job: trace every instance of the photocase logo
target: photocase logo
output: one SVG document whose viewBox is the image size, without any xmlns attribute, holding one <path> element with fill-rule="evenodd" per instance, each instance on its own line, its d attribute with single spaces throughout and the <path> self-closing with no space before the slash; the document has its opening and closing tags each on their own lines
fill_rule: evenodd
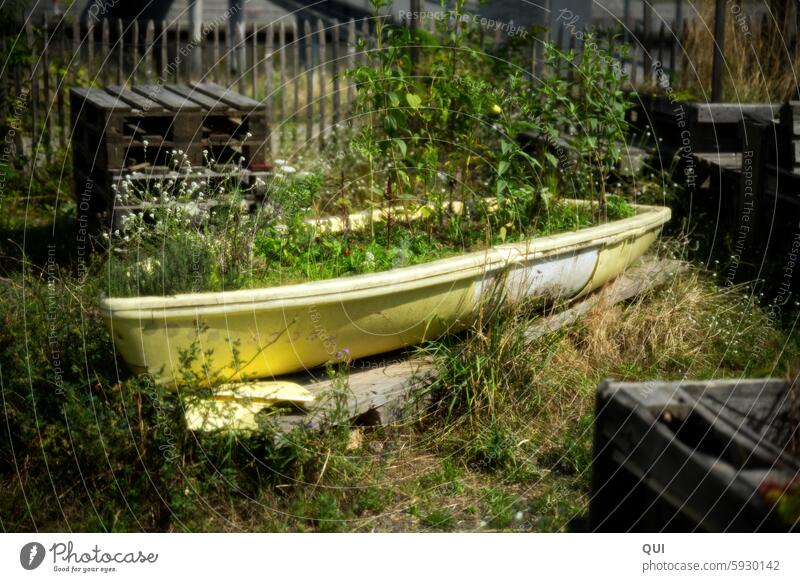
<svg viewBox="0 0 800 582">
<path fill-rule="evenodd" d="M 33 570 L 40 566 L 45 557 L 45 549 L 43 545 L 37 542 L 30 542 L 23 546 L 20 552 L 20 562 L 23 568 L 27 570 Z"/>
</svg>

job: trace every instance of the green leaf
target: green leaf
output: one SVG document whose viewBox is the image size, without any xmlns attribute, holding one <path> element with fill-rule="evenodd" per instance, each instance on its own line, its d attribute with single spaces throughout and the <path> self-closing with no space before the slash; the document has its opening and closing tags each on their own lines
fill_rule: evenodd
<svg viewBox="0 0 800 582">
<path fill-rule="evenodd" d="M 411 93 L 406 93 L 406 100 L 408 104 L 411 108 L 415 110 L 420 107 L 422 101 L 420 97 Z"/>
<path fill-rule="evenodd" d="M 556 156 L 549 152 L 545 152 L 545 157 L 551 165 L 555 168 L 557 168 L 559 163 L 558 159 Z"/>
<path fill-rule="evenodd" d="M 393 139 L 393 141 L 399 149 L 400 149 L 402 157 L 406 157 L 407 153 L 407 145 L 405 141 L 401 139 L 397 138 Z"/>
<path fill-rule="evenodd" d="M 389 93 L 388 94 L 389 102 L 392 107 L 398 107 L 400 103 L 400 99 L 396 92 L 391 92 Z"/>
<path fill-rule="evenodd" d="M 498 175 L 503 175 L 510 165 L 510 162 L 506 160 L 501 160 L 498 165 L 497 172 L 498 170 Z"/>
</svg>

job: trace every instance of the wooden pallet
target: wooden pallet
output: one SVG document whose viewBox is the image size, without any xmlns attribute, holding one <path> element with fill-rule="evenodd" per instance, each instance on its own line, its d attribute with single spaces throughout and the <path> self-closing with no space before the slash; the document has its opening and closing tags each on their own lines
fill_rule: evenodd
<svg viewBox="0 0 800 582">
<path fill-rule="evenodd" d="M 264 176 L 270 169 L 266 159 L 268 138 L 265 105 L 212 83 L 190 85 L 169 84 L 125 86 L 113 85 L 102 88 L 72 88 L 70 96 L 73 119 L 73 164 L 77 196 L 86 191 L 91 183 L 93 209 L 97 212 L 115 208 L 114 184 L 127 174 L 134 173 L 138 181 L 150 180 L 165 173 L 178 162 L 183 171 L 180 178 L 195 179 L 208 178 L 205 166 L 210 160 L 216 165 L 234 164 L 243 166 L 246 172 L 238 172 L 245 184 L 251 184 L 255 178 Z"/>
<path fill-rule="evenodd" d="M 599 386 L 597 396 L 589 526 L 592 531 L 628 532 L 697 531 L 723 532 L 786 531 L 793 527 L 780 519 L 772 503 L 765 496 L 765 488 L 790 486 L 800 483 L 800 460 L 788 452 L 792 439 L 797 439 L 797 408 L 791 409 L 793 387 L 781 380 L 723 380 L 704 382 L 665 382 L 619 383 L 607 381 Z"/>
</svg>

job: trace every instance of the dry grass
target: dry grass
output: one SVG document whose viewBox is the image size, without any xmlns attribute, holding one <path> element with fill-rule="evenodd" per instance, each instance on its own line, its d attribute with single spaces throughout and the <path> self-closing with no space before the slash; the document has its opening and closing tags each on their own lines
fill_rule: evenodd
<svg viewBox="0 0 800 582">
<path fill-rule="evenodd" d="M 800 53 L 790 45 L 790 17 L 781 25 L 768 16 L 767 20 L 751 16 L 745 21 L 730 11 L 731 4 L 726 4 L 725 62 L 724 81 L 724 100 L 738 102 L 768 102 L 779 103 L 793 98 L 797 91 L 797 73 L 800 69 Z M 711 100 L 711 81 L 714 46 L 714 0 L 698 0 L 689 8 L 688 25 L 684 42 L 683 71 L 679 87 L 700 101 Z"/>
</svg>

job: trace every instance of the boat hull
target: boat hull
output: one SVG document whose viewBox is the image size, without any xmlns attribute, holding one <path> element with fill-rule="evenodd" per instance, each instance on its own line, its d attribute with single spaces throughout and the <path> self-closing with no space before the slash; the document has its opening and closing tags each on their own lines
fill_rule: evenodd
<svg viewBox="0 0 800 582">
<path fill-rule="evenodd" d="M 670 217 L 670 209 L 639 205 L 633 217 L 574 232 L 563 233 L 384 272 L 260 289 L 156 297 L 104 298 L 100 306 L 113 334 L 116 348 L 133 371 L 152 374 L 158 382 L 174 386 L 188 373 L 213 382 L 267 378 L 300 371 L 330 362 L 365 357 L 420 343 L 468 327 L 485 301 L 503 294 L 510 303 L 528 298 L 569 299 L 590 292 L 617 276 L 651 246 Z"/>
</svg>

